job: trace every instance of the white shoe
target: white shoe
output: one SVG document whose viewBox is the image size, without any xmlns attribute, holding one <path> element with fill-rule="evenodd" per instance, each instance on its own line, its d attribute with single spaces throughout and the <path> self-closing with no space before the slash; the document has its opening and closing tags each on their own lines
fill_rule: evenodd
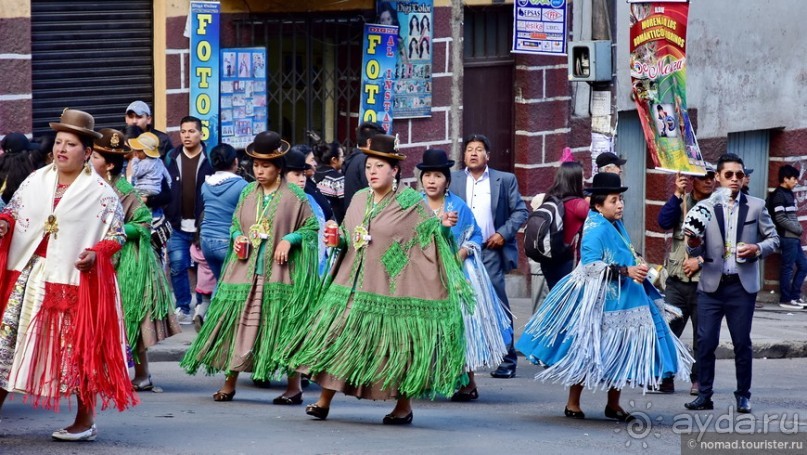
<svg viewBox="0 0 807 455">
<path fill-rule="evenodd" d="M 97 428 L 94 423 L 90 428 L 82 432 L 78 433 L 70 433 L 65 429 L 61 429 L 56 431 L 52 433 L 52 439 L 60 441 L 94 441 L 98 434 Z"/>
<path fill-rule="evenodd" d="M 780 302 L 779 305 L 782 308 L 794 310 L 800 310 L 804 308 L 801 304 L 797 303 L 797 301 L 793 300 L 794 301 L 786 302 Z"/>
<path fill-rule="evenodd" d="M 178 323 L 181 325 L 189 325 L 193 323 L 192 318 L 190 314 L 184 312 L 180 309 L 178 307 L 175 311 L 175 314 L 177 318 Z"/>
<path fill-rule="evenodd" d="M 802 298 L 800 298 L 796 300 L 792 300 L 791 303 L 799 305 L 803 309 L 807 309 L 807 301 L 806 301 Z"/>
</svg>

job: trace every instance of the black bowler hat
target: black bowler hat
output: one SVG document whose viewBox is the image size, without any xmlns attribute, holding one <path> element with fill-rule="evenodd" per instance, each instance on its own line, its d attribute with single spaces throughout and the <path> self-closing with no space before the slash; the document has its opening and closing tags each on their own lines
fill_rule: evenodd
<svg viewBox="0 0 807 455">
<path fill-rule="evenodd" d="M 438 170 L 449 169 L 455 165 L 455 161 L 449 160 L 445 151 L 440 149 L 427 149 L 423 155 L 422 162 L 416 165 L 417 168 L 423 171 Z"/>
<path fill-rule="evenodd" d="M 596 161 L 597 167 L 600 168 L 604 167 L 610 164 L 621 166 L 625 164 L 627 160 L 619 158 L 616 154 L 609 152 L 604 152 L 597 156 Z"/>
<path fill-rule="evenodd" d="M 14 132 L 4 136 L 1 147 L 4 153 L 11 154 L 25 151 L 38 150 L 40 149 L 40 144 L 30 142 L 24 134 L 18 132 Z"/>
<path fill-rule="evenodd" d="M 292 148 L 285 156 L 285 171 L 303 171 L 311 169 L 312 167 L 310 164 L 306 163 L 306 155 L 302 151 Z"/>
<path fill-rule="evenodd" d="M 628 188 L 621 186 L 621 180 L 618 174 L 606 172 L 601 172 L 593 176 L 592 187 L 586 188 L 585 191 L 590 194 L 617 194 L 625 192 Z"/>
<path fill-rule="evenodd" d="M 264 131 L 255 136 L 254 141 L 246 147 L 246 154 L 254 158 L 259 159 L 269 160 L 280 157 L 286 154 L 290 148 L 290 144 L 282 139 L 279 134 L 273 131 Z"/>
<path fill-rule="evenodd" d="M 394 136 L 383 134 L 377 134 L 368 140 L 368 145 L 364 148 L 359 148 L 363 153 L 369 156 L 373 156 L 402 161 L 407 157 L 398 151 L 397 138 Z"/>
</svg>

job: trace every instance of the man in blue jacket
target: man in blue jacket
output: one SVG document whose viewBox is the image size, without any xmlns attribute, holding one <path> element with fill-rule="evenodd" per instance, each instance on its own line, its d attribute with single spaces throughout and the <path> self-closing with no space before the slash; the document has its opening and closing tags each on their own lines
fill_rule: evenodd
<svg viewBox="0 0 807 455">
<path fill-rule="evenodd" d="M 505 274 L 518 266 L 518 251 L 516 243 L 516 233 L 526 221 L 529 214 L 519 192 L 516 178 L 513 174 L 488 168 L 490 143 L 486 135 L 474 134 L 466 139 L 463 146 L 466 169 L 452 172 L 450 190 L 464 200 L 471 209 L 485 239 L 483 246 L 483 261 L 498 297 L 509 310 L 509 303 L 505 290 Z M 496 378 L 512 378 L 516 375 L 517 355 L 511 341 L 508 352 L 500 366 L 491 375 Z"/>
<path fill-rule="evenodd" d="M 191 266 L 190 248 L 198 227 L 198 222 L 203 209 L 203 200 L 201 196 L 201 187 L 206 177 L 215 173 L 207 158 L 205 145 L 202 141 L 202 123 L 197 117 L 187 116 L 180 121 L 181 145 L 169 152 L 167 162 L 167 168 L 172 180 L 171 189 L 172 199 L 165 209 L 165 216 L 173 228 L 173 232 L 168 242 L 168 254 L 172 285 L 176 300 L 176 314 L 180 324 L 192 324 L 192 319 L 190 313 L 191 293 L 188 271 Z"/>
</svg>

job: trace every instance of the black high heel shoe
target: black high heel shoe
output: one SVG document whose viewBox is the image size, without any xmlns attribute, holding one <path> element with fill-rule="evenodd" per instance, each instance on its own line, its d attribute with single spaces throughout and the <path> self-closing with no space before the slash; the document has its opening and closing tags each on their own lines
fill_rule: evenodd
<svg viewBox="0 0 807 455">
<path fill-rule="evenodd" d="M 321 420 L 325 420 L 327 417 L 329 412 L 329 408 L 325 408 L 321 407 L 316 404 L 307 405 L 305 410 L 306 414 L 314 417 Z"/>
<path fill-rule="evenodd" d="M 619 410 L 619 411 L 611 409 L 608 405 L 607 407 L 606 405 L 604 413 L 607 418 L 615 419 L 622 422 L 630 422 L 636 419 L 633 415 L 625 411 Z"/>
<path fill-rule="evenodd" d="M 412 423 L 413 419 L 413 412 L 410 411 L 410 413 L 403 417 L 396 417 L 391 413 L 383 417 L 382 423 L 386 425 L 407 425 Z"/>
<path fill-rule="evenodd" d="M 585 415 L 583 411 L 573 411 L 569 409 L 567 406 L 564 410 L 564 414 L 567 418 L 578 419 L 585 419 Z"/>
</svg>

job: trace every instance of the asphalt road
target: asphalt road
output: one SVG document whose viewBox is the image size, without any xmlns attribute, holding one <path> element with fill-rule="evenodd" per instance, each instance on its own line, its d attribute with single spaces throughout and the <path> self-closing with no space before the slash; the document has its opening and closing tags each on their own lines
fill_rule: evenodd
<svg viewBox="0 0 807 455">
<path fill-rule="evenodd" d="M 216 404 L 211 397 L 224 377 L 186 376 L 174 362 L 152 363 L 154 382 L 163 388 L 163 393 L 142 393 L 140 405 L 126 412 L 102 411 L 97 419 L 99 438 L 91 443 L 52 442 L 49 433 L 72 422 L 73 411 L 65 406 L 59 414 L 34 408 L 15 395 L 0 412 L 0 454 L 10 454 L 293 454 L 520 454 L 681 453 L 681 432 L 697 436 L 698 424 L 714 431 L 714 423 L 750 422 L 756 432 L 796 432 L 807 452 L 807 359 L 755 360 L 753 415 L 741 417 L 727 409 L 733 404 L 734 372 L 732 360 L 718 361 L 714 412 L 686 412 L 682 404 L 690 400 L 687 383 L 677 383 L 680 391 L 673 395 L 643 394 L 637 388 L 623 391 L 623 407 L 641 417 L 648 425 L 632 427 L 604 418 L 605 392 L 583 392 L 583 407 L 588 419 L 580 421 L 563 418 L 566 393 L 561 386 L 534 382 L 533 377 L 539 368 L 522 363 L 515 379 L 492 379 L 486 374 L 478 374 L 480 400 L 469 403 L 453 403 L 443 399 L 414 402 L 414 424 L 407 427 L 382 426 L 381 417 L 392 409 L 394 403 L 362 401 L 340 395 L 334 400 L 328 421 L 317 421 L 305 415 L 303 406 L 275 406 L 270 401 L 284 390 L 281 383 L 267 390 L 255 388 L 246 374 L 242 376 L 234 402 Z M 315 402 L 318 390 L 314 384 L 304 394 L 305 403 Z"/>
</svg>

